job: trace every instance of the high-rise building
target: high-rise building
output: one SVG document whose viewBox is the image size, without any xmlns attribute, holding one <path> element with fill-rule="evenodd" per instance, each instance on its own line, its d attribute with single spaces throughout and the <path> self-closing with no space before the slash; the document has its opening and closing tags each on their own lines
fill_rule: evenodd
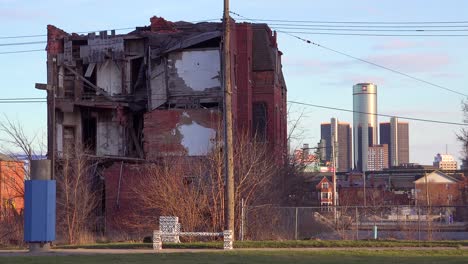
<svg viewBox="0 0 468 264">
<path fill-rule="evenodd" d="M 453 156 L 448 154 L 442 154 L 438 153 L 434 158 L 433 166 L 434 166 L 442 170 L 457 170 L 457 163 Z"/>
<path fill-rule="evenodd" d="M 397 117 L 392 117 L 389 122 L 380 123 L 380 144 L 387 144 L 389 148 L 388 162 L 389 166 L 397 166 L 404 163 L 409 163 L 409 126 L 407 122 L 400 122 Z"/>
<path fill-rule="evenodd" d="M 389 167 L 388 162 L 388 147 L 387 143 L 382 145 L 376 145 L 368 147 L 368 166 L 367 170 L 370 171 L 380 171 L 384 169 Z"/>
<path fill-rule="evenodd" d="M 352 169 L 352 134 L 350 124 L 344 122 L 340 122 L 335 118 L 331 118 L 331 123 L 321 123 L 321 138 L 325 143 L 325 160 L 332 163 L 332 144 L 333 140 L 335 141 L 336 153 L 337 157 L 336 168 L 338 172 L 346 172 Z"/>
<path fill-rule="evenodd" d="M 370 83 L 360 83 L 353 86 L 353 122 L 354 154 L 354 168 L 360 171 L 364 171 L 368 170 L 368 147 L 377 144 L 377 85 Z"/>
</svg>

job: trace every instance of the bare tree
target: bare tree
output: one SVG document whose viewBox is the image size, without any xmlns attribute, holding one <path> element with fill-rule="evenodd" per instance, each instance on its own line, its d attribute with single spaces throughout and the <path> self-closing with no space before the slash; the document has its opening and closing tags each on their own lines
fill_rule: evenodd
<svg viewBox="0 0 468 264">
<path fill-rule="evenodd" d="M 21 244 L 23 240 L 23 216 L 24 194 L 24 180 L 30 179 L 30 174 L 29 165 L 32 160 L 41 158 L 43 154 L 42 150 L 45 149 L 42 139 L 38 134 L 31 136 L 27 135 L 23 127 L 18 121 L 13 121 L 4 115 L 0 122 L 0 152 L 3 158 L 0 157 L 6 165 L 3 177 L 7 175 L 9 178 L 2 179 L 3 191 L 8 197 L 8 201 L 0 206 L 2 210 L 0 218 L 0 242 L 7 243 Z"/>
<path fill-rule="evenodd" d="M 92 170 L 95 166 L 82 149 L 81 147 L 66 146 L 62 158 L 57 163 L 57 170 L 56 174 L 57 186 L 57 230 L 59 237 L 63 239 L 70 244 L 89 242 L 93 238 L 92 233 L 96 220 L 95 211 L 98 201 L 97 193 L 94 188 L 94 180 Z"/>
<path fill-rule="evenodd" d="M 159 163 L 149 165 L 138 175 L 138 179 L 132 186 L 132 193 L 135 203 L 142 209 L 136 210 L 133 219 L 133 225 L 144 225 L 136 219 L 151 213 L 155 218 L 147 220 L 147 224 L 157 222 L 157 215 L 169 215 L 178 216 L 184 230 L 193 231 L 219 231 L 223 229 L 224 221 L 224 159 L 222 145 L 218 140 L 208 155 L 201 157 L 163 157 Z M 247 204 L 251 205 L 269 201 L 277 195 L 277 190 L 273 188 L 279 165 L 275 163 L 274 155 L 267 144 L 254 140 L 247 134 L 240 134 L 235 140 L 236 147 L 234 151 L 235 169 L 235 178 L 236 226 L 240 226 L 240 208 L 241 198 Z M 128 226 L 133 227 L 130 222 Z"/>
</svg>

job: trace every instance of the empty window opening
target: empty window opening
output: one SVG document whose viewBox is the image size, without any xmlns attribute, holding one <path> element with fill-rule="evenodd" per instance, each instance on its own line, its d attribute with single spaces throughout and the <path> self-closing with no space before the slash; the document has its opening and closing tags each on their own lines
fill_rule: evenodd
<svg viewBox="0 0 468 264">
<path fill-rule="evenodd" d="M 89 151 L 90 153 L 95 154 L 96 152 L 96 146 L 97 124 L 97 118 L 90 113 L 88 112 L 87 112 L 83 114 L 83 121 L 82 119 L 83 129 L 82 133 L 83 137 L 83 141 L 85 150 Z"/>
<path fill-rule="evenodd" d="M 253 122 L 252 126 L 254 130 L 253 132 L 257 139 L 261 141 L 266 141 L 267 127 L 267 108 L 265 103 L 254 103 L 253 106 Z"/>
</svg>

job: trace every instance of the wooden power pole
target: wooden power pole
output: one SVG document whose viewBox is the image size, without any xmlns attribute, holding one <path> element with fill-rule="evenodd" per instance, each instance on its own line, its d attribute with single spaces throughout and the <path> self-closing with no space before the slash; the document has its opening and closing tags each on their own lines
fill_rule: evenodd
<svg viewBox="0 0 468 264">
<path fill-rule="evenodd" d="M 225 197 L 226 201 L 225 220 L 225 230 L 231 230 L 233 235 L 232 239 L 234 240 L 234 208 L 235 204 L 234 199 L 234 182 L 233 147 L 233 135 L 232 112 L 232 101 L 231 94 L 232 96 L 231 73 L 231 62 L 230 58 L 231 54 L 230 49 L 230 25 L 229 4 L 229 0 L 224 0 L 223 26 L 224 26 L 223 50 L 224 88 L 224 136 L 225 170 Z"/>
</svg>

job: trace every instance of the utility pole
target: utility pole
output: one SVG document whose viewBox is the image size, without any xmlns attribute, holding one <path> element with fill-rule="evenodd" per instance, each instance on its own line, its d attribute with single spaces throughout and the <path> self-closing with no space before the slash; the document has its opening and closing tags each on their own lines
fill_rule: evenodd
<svg viewBox="0 0 468 264">
<path fill-rule="evenodd" d="M 57 61 L 57 57 L 54 55 L 52 59 L 53 65 L 52 69 L 52 73 L 53 73 L 51 77 L 52 81 L 52 108 L 51 112 L 52 118 L 52 124 L 51 131 L 52 135 L 51 139 L 52 149 L 52 153 L 48 153 L 50 154 L 51 164 L 51 179 L 55 180 L 55 176 L 56 154 L 56 127 L 57 129 L 56 122 L 56 104 L 57 82 L 56 78 L 58 78 Z"/>
<path fill-rule="evenodd" d="M 225 230 L 232 230 L 232 240 L 234 240 L 234 205 L 234 179 L 233 156 L 233 140 L 232 109 L 232 104 L 231 100 L 232 90 L 231 80 L 230 39 L 230 25 L 229 4 L 229 0 L 224 0 L 223 26 L 224 26 L 223 48 L 224 90 L 224 131 L 225 177 L 225 197 L 226 201 L 225 222 Z"/>
<path fill-rule="evenodd" d="M 363 170 L 363 189 L 364 203 L 364 207 L 368 206 L 367 205 L 366 189 L 366 172 L 367 171 Z"/>
<path fill-rule="evenodd" d="M 337 201 L 336 182 L 336 155 L 336 138 L 337 137 L 333 136 L 332 143 L 332 157 L 333 179 L 332 178 L 333 184 L 333 198 L 334 214 L 335 226 L 337 223 Z"/>
</svg>

